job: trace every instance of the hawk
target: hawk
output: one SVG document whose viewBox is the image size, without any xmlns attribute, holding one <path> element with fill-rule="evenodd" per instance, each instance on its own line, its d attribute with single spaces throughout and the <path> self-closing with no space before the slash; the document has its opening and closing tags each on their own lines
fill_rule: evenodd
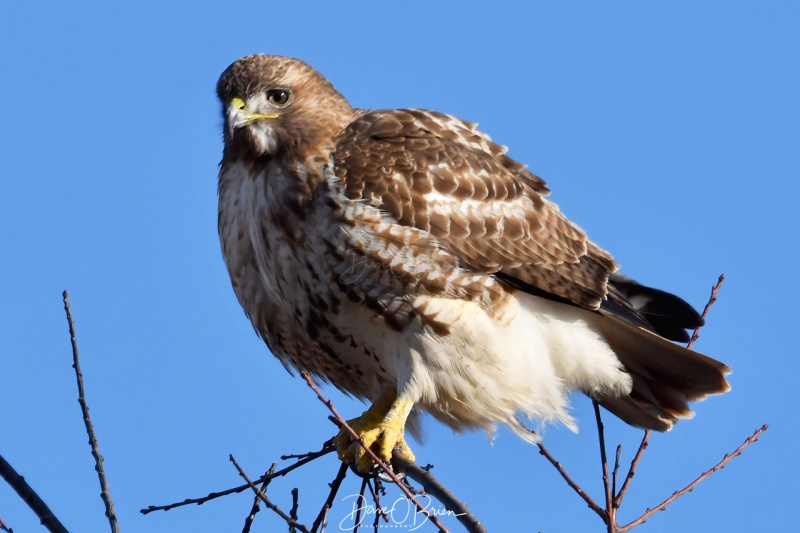
<svg viewBox="0 0 800 533">
<path fill-rule="evenodd" d="M 372 404 L 351 426 L 382 459 L 389 460 L 393 449 L 413 460 L 404 430 L 417 431 L 417 415 L 424 411 L 456 430 L 506 425 L 523 438 L 535 442 L 539 437 L 524 426 L 520 418 L 560 422 L 574 430 L 568 398 L 574 390 L 587 394 L 630 425 L 660 431 L 669 430 L 678 419 L 692 417 L 689 402 L 729 390 L 726 365 L 671 342 L 688 340 L 686 329 L 702 326 L 703 319 L 686 301 L 618 274 L 618 264 L 549 200 L 546 184 L 471 123 L 445 114 L 420 109 L 356 110 L 322 75 L 298 59 L 258 54 L 239 59 L 223 72 L 217 86 L 224 122 L 224 150 L 220 166 L 218 223 L 222 252 L 239 303 L 274 355 L 290 370 L 302 370 Z M 340 458 L 366 472 L 372 463 L 344 431 L 335 438 Z"/>
</svg>

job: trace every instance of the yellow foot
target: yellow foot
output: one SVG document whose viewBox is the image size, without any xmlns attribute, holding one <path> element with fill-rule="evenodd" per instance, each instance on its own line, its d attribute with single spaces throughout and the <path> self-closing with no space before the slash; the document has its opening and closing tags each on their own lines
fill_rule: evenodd
<svg viewBox="0 0 800 533">
<path fill-rule="evenodd" d="M 405 441 L 404 434 L 405 423 L 413 405 L 412 401 L 396 397 L 395 391 L 387 391 L 380 396 L 369 409 L 360 416 L 347 422 L 350 427 L 363 439 L 365 446 L 374 452 L 382 461 L 387 462 L 391 459 L 393 450 L 397 450 L 401 455 L 410 461 L 414 461 L 414 455 Z M 343 427 L 334 440 L 340 460 L 349 464 L 354 464 L 359 473 L 366 473 L 370 471 L 374 463 L 360 443 L 355 441 L 349 431 Z"/>
</svg>

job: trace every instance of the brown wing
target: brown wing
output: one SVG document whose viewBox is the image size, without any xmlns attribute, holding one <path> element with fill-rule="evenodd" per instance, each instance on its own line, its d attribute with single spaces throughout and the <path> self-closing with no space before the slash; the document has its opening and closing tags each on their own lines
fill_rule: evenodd
<svg viewBox="0 0 800 533">
<path fill-rule="evenodd" d="M 607 293 L 608 276 L 618 268 L 609 254 L 590 241 L 582 230 L 564 217 L 556 205 L 544 198 L 549 192 L 544 182 L 505 154 L 506 149 L 494 143 L 474 125 L 447 115 L 423 110 L 369 111 L 361 115 L 339 136 L 334 158 L 336 174 L 342 179 L 349 199 L 363 200 L 389 214 L 401 224 L 429 232 L 457 257 L 463 266 L 482 272 L 498 274 L 499 279 L 528 291 L 543 292 L 589 309 L 598 309 Z"/>
</svg>

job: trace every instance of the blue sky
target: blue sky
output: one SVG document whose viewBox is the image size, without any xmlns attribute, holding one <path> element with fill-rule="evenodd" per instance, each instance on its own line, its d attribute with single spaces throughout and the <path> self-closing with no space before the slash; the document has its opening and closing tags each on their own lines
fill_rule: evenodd
<svg viewBox="0 0 800 533">
<path fill-rule="evenodd" d="M 472 120 L 548 182 L 561 209 L 615 256 L 627 274 L 703 306 L 720 272 L 728 277 L 696 348 L 731 365 L 733 392 L 696 405 L 697 416 L 666 435 L 655 435 L 620 514 L 627 521 L 692 480 L 766 421 L 772 428 L 741 457 L 642 527 L 642 531 L 778 531 L 790 529 L 798 469 L 795 396 L 798 356 L 792 302 L 797 301 L 798 217 L 800 166 L 800 7 L 795 2 L 543 3 L 404 2 L 401 8 L 384 3 L 151 2 L 130 3 L 0 2 L 0 202 L 0 452 L 32 484 L 71 530 L 104 532 L 107 527 L 79 410 L 60 291 L 70 290 L 88 397 L 119 518 L 124 531 L 240 531 L 252 499 L 247 495 L 141 517 L 139 508 L 201 495 L 240 483 L 227 455 L 231 452 L 254 477 L 285 453 L 313 450 L 333 433 L 325 409 L 301 381 L 288 375 L 255 335 L 237 304 L 220 255 L 216 229 L 216 171 L 221 152 L 220 114 L 214 91 L 217 76 L 236 58 L 258 51 L 296 56 L 318 68 L 356 107 L 427 107 Z M 433 463 L 438 477 L 471 506 L 490 531 L 602 531 L 601 524 L 532 447 L 502 429 L 492 444 L 483 433 L 457 435 L 429 421 L 426 443 L 414 445 L 419 461 Z M 578 435 L 554 426 L 545 430 L 545 443 L 595 498 L 602 499 L 591 404 L 577 396 L 574 409 L 582 429 Z M 330 457 L 270 486 L 272 496 L 287 509 L 291 487 L 300 488 L 300 517 L 310 524 L 336 472 L 336 461 Z M 37 520 L 7 486 L 0 484 L 0 517 L 17 531 L 40 531 Z M 623 443 L 623 463 L 628 464 L 641 434 L 607 416 L 608 443 Z M 363 406 L 325 388 L 341 412 L 354 417 Z M 277 518 L 261 513 L 253 531 L 285 530 Z M 336 531 L 348 504 L 333 509 L 329 531 Z M 348 477 L 340 496 L 357 493 L 358 483 Z"/>
</svg>

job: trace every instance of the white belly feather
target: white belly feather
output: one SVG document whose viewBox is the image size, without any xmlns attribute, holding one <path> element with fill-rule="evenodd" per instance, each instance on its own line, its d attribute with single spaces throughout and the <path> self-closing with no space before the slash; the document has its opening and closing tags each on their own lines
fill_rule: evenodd
<svg viewBox="0 0 800 533">
<path fill-rule="evenodd" d="M 332 280 L 303 275 L 308 260 L 326 252 L 319 242 L 323 236 L 309 233 L 310 229 L 325 227 L 325 216 L 304 225 L 304 245 L 298 248 L 276 227 L 269 225 L 269 206 L 281 201 L 282 187 L 288 178 L 272 166 L 254 181 L 246 169 L 233 163 L 220 178 L 220 230 L 223 252 L 237 296 L 256 329 L 264 336 L 276 356 L 289 365 L 309 369 L 356 396 L 374 398 L 385 386 L 396 386 L 399 393 L 404 393 L 441 421 L 457 429 L 480 427 L 491 430 L 495 423 L 505 423 L 529 441 L 536 439 L 516 421 L 519 414 L 543 421 L 560 421 L 572 429 L 576 427 L 568 411 L 568 395 L 572 392 L 627 394 L 631 388 L 631 379 L 605 341 L 580 316 L 590 312 L 513 290 L 501 317 L 491 316 L 479 303 L 442 296 L 408 295 L 413 307 L 423 306 L 449 323 L 450 334 L 436 335 L 415 318 L 402 332 L 388 327 L 382 318 L 360 302 L 351 302 Z M 308 289 L 339 300 L 339 309 L 329 318 L 336 335 L 320 331 L 320 339 L 350 373 L 347 377 L 328 372 L 324 364 L 308 364 L 303 358 L 326 357 L 310 338 L 304 324 L 313 308 Z"/>
</svg>

